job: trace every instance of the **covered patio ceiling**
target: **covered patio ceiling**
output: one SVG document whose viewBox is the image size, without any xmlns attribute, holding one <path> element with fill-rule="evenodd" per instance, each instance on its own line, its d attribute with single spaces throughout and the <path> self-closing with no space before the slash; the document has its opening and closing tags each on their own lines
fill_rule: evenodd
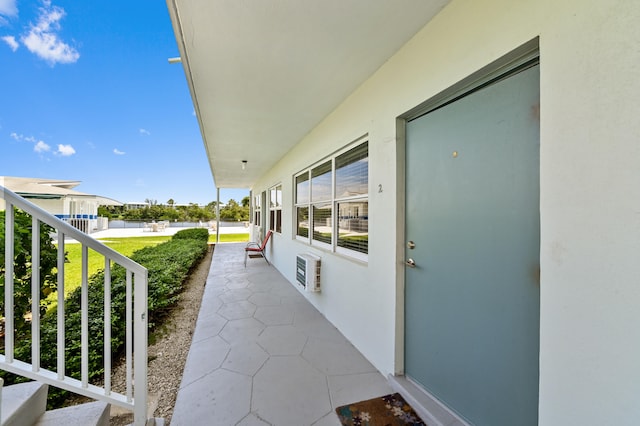
<svg viewBox="0 0 640 426">
<path fill-rule="evenodd" d="M 216 186 L 220 188 L 251 188 L 257 179 L 267 171 L 446 5 L 448 0 L 166 0 L 201 132 Z M 247 162 L 243 171 L 242 160 Z"/>
</svg>

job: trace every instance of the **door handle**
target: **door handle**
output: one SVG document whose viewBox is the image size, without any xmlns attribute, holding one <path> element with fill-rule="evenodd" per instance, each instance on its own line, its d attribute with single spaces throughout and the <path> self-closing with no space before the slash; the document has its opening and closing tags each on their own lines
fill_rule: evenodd
<svg viewBox="0 0 640 426">
<path fill-rule="evenodd" d="M 415 268 L 416 267 L 416 263 L 415 262 L 412 258 L 409 258 L 405 263 L 406 266 L 411 268 Z"/>
</svg>

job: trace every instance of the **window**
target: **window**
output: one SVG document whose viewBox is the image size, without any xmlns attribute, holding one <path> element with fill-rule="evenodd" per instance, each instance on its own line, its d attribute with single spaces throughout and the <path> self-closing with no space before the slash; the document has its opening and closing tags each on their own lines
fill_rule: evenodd
<svg viewBox="0 0 640 426">
<path fill-rule="evenodd" d="M 309 175 L 308 172 L 300 175 L 295 178 L 296 196 L 296 235 L 300 237 L 307 238 L 309 237 L 309 209 L 308 205 L 309 201 Z"/>
<path fill-rule="evenodd" d="M 261 199 L 260 195 L 255 195 L 254 198 L 253 220 L 254 225 L 256 226 L 260 226 L 261 224 Z"/>
<path fill-rule="evenodd" d="M 331 245 L 332 241 L 332 196 L 332 161 L 328 161 L 310 170 L 311 172 L 311 194 L 313 225 L 313 233 L 312 239 L 318 242 Z"/>
<path fill-rule="evenodd" d="M 303 172 L 295 177 L 296 237 L 311 244 L 328 247 L 337 252 L 366 260 L 368 252 L 368 142 L 364 142 L 333 157 Z"/>
<path fill-rule="evenodd" d="M 283 186 L 279 185 L 269 190 L 269 208 L 270 214 L 269 225 L 269 229 L 277 233 L 281 233 L 282 217 L 282 187 Z"/>
<path fill-rule="evenodd" d="M 338 213 L 338 228 L 337 247 L 368 254 L 368 143 L 364 143 L 340 155 L 335 159 L 336 177 L 336 209 Z"/>
</svg>

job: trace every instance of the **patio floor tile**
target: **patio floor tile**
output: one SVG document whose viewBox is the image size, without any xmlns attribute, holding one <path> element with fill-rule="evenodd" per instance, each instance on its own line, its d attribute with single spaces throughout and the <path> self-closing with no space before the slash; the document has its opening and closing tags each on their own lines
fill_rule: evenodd
<svg viewBox="0 0 640 426">
<path fill-rule="evenodd" d="M 217 370 L 226 358 L 231 346 L 218 336 L 213 337 L 192 344 L 186 361 L 190 366 L 189 370 L 185 368 L 183 373 L 182 384 L 189 384 L 196 381 L 202 377 Z"/>
<path fill-rule="evenodd" d="M 257 307 L 253 304 L 245 300 L 224 304 L 218 311 L 219 314 L 225 318 L 230 320 L 246 318 L 251 318 L 255 312 Z"/>
<path fill-rule="evenodd" d="M 322 372 L 328 375 L 334 375 L 370 372 L 376 371 L 374 367 L 364 358 L 362 354 L 358 351 L 345 339 L 344 342 L 337 343 L 332 341 L 315 338 L 310 338 L 301 356 L 307 360 Z"/>
<path fill-rule="evenodd" d="M 251 377 L 219 369 L 195 382 L 183 387 L 179 391 L 177 400 L 188 401 L 188 404 L 176 404 L 171 422 L 175 425 L 202 425 L 206 424 L 225 425 L 234 425 L 240 421 L 249 414 L 252 382 Z M 229 395 L 234 395 L 230 399 Z"/>
<path fill-rule="evenodd" d="M 325 415 L 331 408 L 331 404 L 327 390 L 326 377 L 298 356 L 271 357 L 254 378 L 252 409 L 262 418 L 274 424 L 281 425 L 296 425 L 316 421 Z"/>
<path fill-rule="evenodd" d="M 288 307 L 282 306 L 263 306 L 257 308 L 254 317 L 266 325 L 290 325 L 293 323 L 294 311 Z"/>
<path fill-rule="evenodd" d="M 216 313 L 208 313 L 206 316 L 201 313 L 199 319 L 200 327 L 196 328 L 193 335 L 192 340 L 192 344 L 204 339 L 210 338 L 218 335 L 224 326 L 227 324 L 228 320 L 224 318 Z"/>
<path fill-rule="evenodd" d="M 265 329 L 258 339 L 258 344 L 266 350 L 271 355 L 299 355 L 302 351 L 307 341 L 308 337 L 292 326 L 285 325 L 283 326 L 270 326 Z"/>
<path fill-rule="evenodd" d="M 230 321 L 224 326 L 219 335 L 226 341 L 230 343 L 254 342 L 266 326 L 259 321 L 253 318 L 246 318 L 244 319 L 234 320 Z"/>
<path fill-rule="evenodd" d="M 251 376 L 255 375 L 269 357 L 268 353 L 264 349 L 254 342 L 242 342 L 231 347 L 229 354 L 223 363 L 222 368 Z"/>
<path fill-rule="evenodd" d="M 337 407 L 352 403 L 361 400 L 365 400 L 386 394 L 389 385 L 387 381 L 382 375 L 377 372 L 371 372 L 371 373 L 351 374 L 328 377 L 328 383 L 332 405 Z"/>
</svg>

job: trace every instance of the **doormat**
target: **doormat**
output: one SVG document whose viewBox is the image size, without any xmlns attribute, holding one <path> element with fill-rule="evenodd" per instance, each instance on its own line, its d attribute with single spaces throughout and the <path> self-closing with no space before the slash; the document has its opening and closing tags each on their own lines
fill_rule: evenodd
<svg viewBox="0 0 640 426">
<path fill-rule="evenodd" d="M 404 426 L 408 425 L 415 426 L 427 426 L 399 393 L 396 393 L 339 407 L 335 410 L 343 426 Z"/>
<path fill-rule="evenodd" d="M 249 254 L 249 258 L 262 258 L 263 256 L 259 254 Z"/>
</svg>

